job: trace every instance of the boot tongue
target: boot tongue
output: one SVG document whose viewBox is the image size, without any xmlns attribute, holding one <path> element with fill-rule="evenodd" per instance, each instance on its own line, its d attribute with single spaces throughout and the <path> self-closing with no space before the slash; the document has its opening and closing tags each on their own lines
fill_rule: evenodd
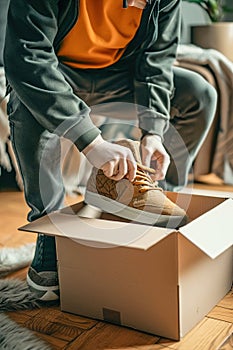
<svg viewBox="0 0 233 350">
<path fill-rule="evenodd" d="M 115 143 L 128 148 L 131 150 L 134 157 L 137 163 L 142 164 L 142 162 L 140 152 L 140 143 L 139 141 L 135 141 L 128 139 L 121 139 L 113 142 Z"/>
</svg>

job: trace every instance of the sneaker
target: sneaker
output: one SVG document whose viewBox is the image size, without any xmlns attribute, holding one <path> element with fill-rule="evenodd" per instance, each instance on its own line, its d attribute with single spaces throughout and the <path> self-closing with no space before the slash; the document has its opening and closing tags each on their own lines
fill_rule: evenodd
<svg viewBox="0 0 233 350">
<path fill-rule="evenodd" d="M 32 262 L 27 274 L 27 282 L 28 286 L 31 291 L 39 301 L 48 303 L 51 302 L 55 302 L 59 300 L 59 286 L 57 268 L 56 249 L 55 242 L 55 238 L 50 236 L 39 234 L 37 239 L 36 246 L 35 254 Z"/>
<path fill-rule="evenodd" d="M 37 300 L 42 302 L 49 303 L 58 302 L 59 300 L 59 290 L 58 275 L 56 271 L 46 271 L 38 272 L 30 266 L 27 275 L 27 283 L 30 290 L 36 297 Z"/>
<path fill-rule="evenodd" d="M 90 205 L 96 206 L 105 212 L 136 222 L 164 227 L 176 228 L 187 223 L 188 218 L 184 210 L 167 198 L 163 190 L 151 179 L 150 174 L 156 171 L 142 165 L 140 153 L 140 142 L 127 139 L 116 141 L 117 144 L 130 148 L 137 163 L 137 170 L 135 180 L 132 182 L 125 178 L 118 181 L 112 180 L 105 176 L 102 170 L 93 167 L 92 173 L 88 181 L 85 196 L 85 202 Z"/>
</svg>

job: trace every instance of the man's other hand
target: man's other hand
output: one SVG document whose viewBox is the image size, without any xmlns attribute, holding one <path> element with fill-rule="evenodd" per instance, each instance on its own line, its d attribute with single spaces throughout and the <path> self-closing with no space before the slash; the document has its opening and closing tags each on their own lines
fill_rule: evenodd
<svg viewBox="0 0 233 350">
<path fill-rule="evenodd" d="M 150 167 L 156 170 L 156 174 L 151 176 L 154 181 L 160 180 L 164 179 L 169 165 L 170 163 L 170 158 L 162 143 L 161 137 L 157 135 L 145 135 L 141 141 L 141 152 L 142 162 L 144 166 Z"/>
</svg>

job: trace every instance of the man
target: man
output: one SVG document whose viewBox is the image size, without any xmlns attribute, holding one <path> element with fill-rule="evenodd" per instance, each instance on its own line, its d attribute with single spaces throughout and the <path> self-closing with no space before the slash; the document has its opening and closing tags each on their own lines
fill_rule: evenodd
<svg viewBox="0 0 233 350">
<path fill-rule="evenodd" d="M 62 136 L 72 141 L 87 158 L 94 167 L 102 169 L 104 174 L 109 178 L 118 181 L 125 177 L 130 181 L 134 180 L 137 168 L 135 160 L 130 149 L 104 140 L 90 118 L 91 106 L 111 104 L 118 106 L 131 105 L 136 106 L 139 126 L 141 133 L 141 147 L 142 163 L 147 166 L 157 165 L 155 180 L 163 179 L 167 172 L 167 179 L 172 186 L 183 186 L 186 182 L 190 166 L 202 143 L 213 118 L 216 102 L 216 94 L 213 88 L 197 75 L 188 71 L 173 67 L 179 38 L 180 24 L 180 0 L 128 0 L 128 4 L 120 0 L 69 0 L 61 1 L 11 0 L 9 11 L 5 51 L 5 67 L 11 92 L 8 107 L 12 139 L 24 183 L 25 197 L 31 210 L 27 218 L 31 221 L 62 206 L 64 193 L 60 168 L 60 153 L 59 138 Z M 43 300 L 56 299 L 58 292 L 55 243 L 53 238 L 39 235 L 35 257 L 30 268 L 28 280 L 30 285 Z M 177 130 L 184 143 L 178 144 L 177 137 L 173 137 L 173 129 Z M 41 192 L 41 181 L 46 184 L 46 194 Z M 169 140 L 169 154 L 165 148 L 166 140 Z M 124 111 L 119 108 L 119 119 Z M 189 156 L 183 156 L 188 152 Z"/>
</svg>

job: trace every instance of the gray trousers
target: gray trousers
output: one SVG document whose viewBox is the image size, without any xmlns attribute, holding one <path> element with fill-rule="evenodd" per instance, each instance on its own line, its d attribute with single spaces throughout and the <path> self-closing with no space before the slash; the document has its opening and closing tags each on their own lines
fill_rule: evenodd
<svg viewBox="0 0 233 350">
<path fill-rule="evenodd" d="M 61 170 L 61 150 L 59 137 L 50 133 L 41 126 L 23 104 L 14 97 L 12 102 L 14 112 L 9 115 L 12 142 L 23 180 L 26 201 L 31 209 L 27 219 L 31 221 L 45 214 L 63 206 L 64 194 L 64 188 Z M 166 177 L 167 183 L 178 188 L 183 187 L 187 182 L 187 178 L 195 158 L 206 136 L 214 117 L 217 98 L 216 91 L 207 81 L 197 74 L 179 67 L 174 67 L 174 76 L 175 92 L 171 102 L 171 116 L 169 128 L 164 136 L 164 145 L 171 157 L 171 162 Z M 97 72 L 82 71 L 69 68 L 65 66 L 61 66 L 64 75 L 76 94 L 80 97 L 91 107 L 93 119 L 102 131 L 103 137 L 110 140 L 120 137 L 140 138 L 140 132 L 137 127 L 136 111 L 134 103 L 134 93 L 132 79 L 126 71 L 115 71 L 111 73 L 102 75 L 101 71 Z"/>
</svg>

